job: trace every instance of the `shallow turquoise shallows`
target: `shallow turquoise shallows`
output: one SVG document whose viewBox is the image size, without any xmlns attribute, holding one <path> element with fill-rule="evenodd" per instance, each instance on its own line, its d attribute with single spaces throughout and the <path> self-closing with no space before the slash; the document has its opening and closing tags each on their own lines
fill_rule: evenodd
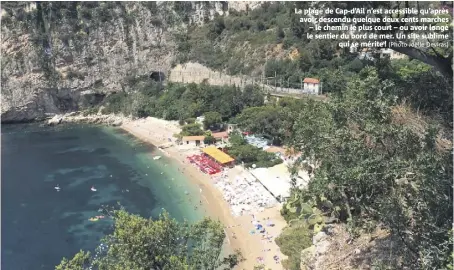
<svg viewBox="0 0 454 270">
<path fill-rule="evenodd" d="M 1 148 L 1 201 L 2 205 L 1 220 L 2 239 L 1 248 L 1 268 L 11 270 L 52 269 L 59 263 L 62 257 L 70 257 L 81 249 L 93 251 L 97 246 L 101 238 L 112 230 L 112 221 L 107 218 L 95 222 L 88 219 L 101 214 L 98 210 L 104 207 L 118 207 L 118 203 L 129 211 L 145 217 L 157 217 L 164 208 L 173 217 L 180 221 L 184 219 L 193 222 L 204 217 L 204 209 L 194 207 L 200 200 L 199 188 L 189 183 L 173 161 L 165 157 L 155 161 L 152 156 L 161 155 L 160 151 L 149 145 L 142 143 L 118 129 L 83 125 L 68 125 L 53 127 L 41 127 L 36 124 L 2 125 Z M 58 185 L 61 191 L 55 190 Z"/>
</svg>

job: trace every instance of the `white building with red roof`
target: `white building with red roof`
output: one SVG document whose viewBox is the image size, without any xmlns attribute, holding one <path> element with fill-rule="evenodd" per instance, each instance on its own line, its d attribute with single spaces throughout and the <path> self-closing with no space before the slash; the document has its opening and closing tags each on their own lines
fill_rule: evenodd
<svg viewBox="0 0 454 270">
<path fill-rule="evenodd" d="M 304 84 L 304 88 L 303 86 L 304 92 L 312 94 L 320 94 L 320 83 L 319 79 L 311 78 L 305 78 L 303 82 Z"/>
</svg>

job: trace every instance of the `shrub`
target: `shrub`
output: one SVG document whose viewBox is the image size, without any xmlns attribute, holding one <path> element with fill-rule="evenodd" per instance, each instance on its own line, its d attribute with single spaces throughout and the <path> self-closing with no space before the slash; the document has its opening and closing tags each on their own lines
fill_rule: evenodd
<svg viewBox="0 0 454 270">
<path fill-rule="evenodd" d="M 191 124 L 195 123 L 196 119 L 194 118 L 188 118 L 185 120 L 186 124 Z"/>
<path fill-rule="evenodd" d="M 199 136 L 204 135 L 204 131 L 201 128 L 200 124 L 196 123 L 192 124 L 188 124 L 184 126 L 183 127 L 181 132 L 179 133 L 183 136 Z"/>
<path fill-rule="evenodd" d="M 227 149 L 229 154 L 235 158 L 239 162 L 244 162 L 245 167 L 251 167 L 254 163 L 258 168 L 263 167 L 271 167 L 282 163 L 281 159 L 276 157 L 275 153 L 269 153 L 262 150 L 254 146 L 247 144 L 243 144 L 242 140 L 238 140 L 229 147 Z"/>
<path fill-rule="evenodd" d="M 285 37 L 285 33 L 282 28 L 278 27 L 276 31 L 276 39 L 278 43 L 282 42 L 282 41 Z"/>
<path fill-rule="evenodd" d="M 209 135 L 211 136 L 206 136 L 204 140 L 204 144 L 209 145 L 216 143 L 216 140 L 213 136 Z"/>
<path fill-rule="evenodd" d="M 206 112 L 204 115 L 205 118 L 203 123 L 204 127 L 204 129 L 208 129 L 213 130 L 217 129 L 222 123 L 222 118 L 220 113 L 216 112 Z"/>
<path fill-rule="evenodd" d="M 301 252 L 312 245 L 312 231 L 305 224 L 301 222 L 301 224 L 293 225 L 292 227 L 288 227 L 284 229 L 280 236 L 275 239 L 276 243 L 280 248 L 281 252 L 289 258 L 282 261 L 282 265 L 283 265 L 285 269 L 299 270 L 301 266 Z"/>
</svg>

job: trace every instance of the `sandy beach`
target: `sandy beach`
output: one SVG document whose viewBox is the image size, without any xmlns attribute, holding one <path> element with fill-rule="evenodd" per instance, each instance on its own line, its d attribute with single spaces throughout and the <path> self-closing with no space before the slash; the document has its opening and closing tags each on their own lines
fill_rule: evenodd
<svg viewBox="0 0 454 270">
<path fill-rule="evenodd" d="M 283 268 L 281 264 L 274 261 L 273 256 L 278 256 L 282 261 L 285 257 L 280 251 L 274 240 L 286 225 L 286 223 L 279 213 L 280 205 L 267 209 L 262 212 L 254 214 L 255 221 L 260 221 L 264 224 L 268 218 L 273 221 L 274 227 L 266 227 L 267 233 L 273 237 L 269 240 L 262 240 L 261 234 L 249 234 L 254 228 L 252 223 L 253 219 L 253 215 L 245 215 L 238 217 L 233 216 L 230 210 L 229 204 L 224 200 L 221 191 L 214 185 L 211 177 L 201 172 L 186 160 L 186 156 L 194 151 L 184 151 L 177 146 L 173 146 L 162 150 L 163 154 L 174 159 L 180 163 L 185 175 L 196 185 L 201 186 L 201 194 L 204 199 L 204 207 L 210 217 L 220 220 L 226 228 L 227 240 L 231 250 L 240 249 L 246 260 L 241 263 L 236 269 L 252 270 L 257 265 L 265 265 L 265 269 L 281 270 Z M 150 117 L 149 118 L 125 122 L 120 127 L 139 139 L 157 146 L 169 143 L 169 139 L 174 140 L 173 134 L 181 132 L 178 123 Z M 256 261 L 259 257 L 263 258 L 262 262 Z M 236 167 L 230 170 L 242 170 Z"/>
</svg>

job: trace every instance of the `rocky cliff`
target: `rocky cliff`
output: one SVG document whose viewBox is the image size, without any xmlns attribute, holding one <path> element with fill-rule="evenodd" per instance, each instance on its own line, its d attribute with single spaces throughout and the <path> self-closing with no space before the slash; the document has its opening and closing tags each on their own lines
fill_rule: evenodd
<svg viewBox="0 0 454 270">
<path fill-rule="evenodd" d="M 232 9 L 241 10 L 258 6 L 259 4 L 215 2 L 38 2 L 2 2 L 1 39 L 1 80 L 2 93 L 1 119 L 2 123 L 28 121 L 43 118 L 53 114 L 74 111 L 98 103 L 111 92 L 129 91 L 128 82 L 137 76 L 150 75 L 157 72 L 168 73 L 176 55 L 176 48 L 174 35 L 183 31 L 191 24 L 202 24 L 207 20 L 213 19 L 216 14 L 225 15 Z"/>
</svg>

